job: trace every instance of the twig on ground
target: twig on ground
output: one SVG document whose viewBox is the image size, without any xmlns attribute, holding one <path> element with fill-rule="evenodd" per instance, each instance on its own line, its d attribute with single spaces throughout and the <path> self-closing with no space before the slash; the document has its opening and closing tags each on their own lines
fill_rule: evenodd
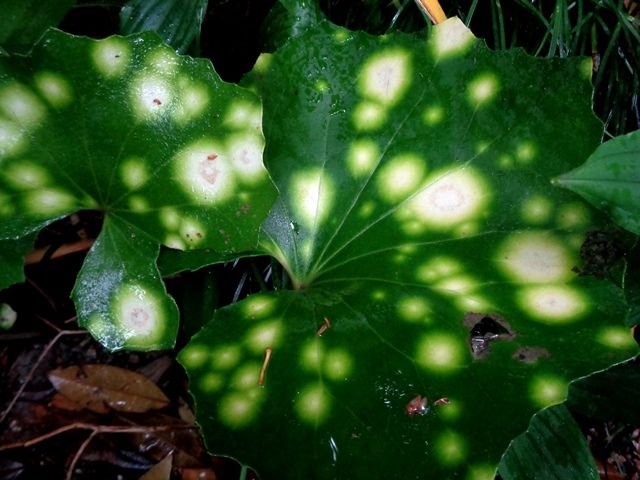
<svg viewBox="0 0 640 480">
<path fill-rule="evenodd" d="M 85 335 L 89 333 L 86 331 L 80 331 L 69 330 L 65 331 L 60 331 L 46 346 L 32 367 L 24 381 L 5 410 L 0 417 L 0 423 L 1 425 L 13 408 L 19 397 L 20 397 L 31 380 L 36 370 L 51 349 L 62 336 L 69 335 Z M 1 446 L 0 450 L 2 450 Z"/>
</svg>

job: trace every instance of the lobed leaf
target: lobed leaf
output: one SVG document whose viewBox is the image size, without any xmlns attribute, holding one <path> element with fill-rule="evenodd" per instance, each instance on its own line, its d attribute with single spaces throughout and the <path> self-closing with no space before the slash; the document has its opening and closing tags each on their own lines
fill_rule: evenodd
<svg viewBox="0 0 640 480">
<path fill-rule="evenodd" d="M 419 37 L 399 34 L 375 37 L 322 24 L 258 60 L 251 82 L 263 98 L 267 165 L 281 194 L 263 227 L 260 245 L 287 269 L 297 290 L 257 295 L 223 309 L 183 350 L 179 359 L 186 368 L 209 449 L 250 463 L 265 478 L 491 478 L 508 441 L 523 430 L 534 411 L 565 400 L 569 380 L 629 355 L 636 346 L 612 341 L 626 310 L 621 292 L 610 284 L 574 274 L 585 232 L 604 222 L 596 212 L 567 192 L 552 187 L 549 179 L 579 163 L 598 144 L 602 127 L 591 111 L 590 65 L 582 59 L 534 59 L 521 51 L 491 52 L 455 18 L 434 28 L 426 44 Z"/>
<path fill-rule="evenodd" d="M 181 249 L 207 248 L 226 254 L 255 248 L 260 223 L 268 212 L 276 193 L 262 163 L 261 105 L 252 93 L 221 81 L 207 61 L 177 55 L 153 33 L 95 41 L 50 30 L 28 56 L 0 60 L 0 239 L 12 240 L 35 232 L 47 224 L 82 208 L 105 212 L 105 228 L 81 273 L 74 294 L 80 323 L 87 326 L 109 348 L 167 348 L 174 343 L 177 319 L 175 306 L 162 287 L 155 264 L 159 244 Z M 125 290 L 143 298 L 155 298 L 157 310 L 145 312 L 152 325 L 164 325 L 163 333 L 153 332 L 133 318 L 127 319 L 118 316 L 131 311 L 117 307 Z M 114 334 L 116 325 L 129 325 L 129 330 Z"/>
<path fill-rule="evenodd" d="M 556 178 L 554 182 L 579 194 L 593 205 L 605 211 L 622 227 L 640 236 L 640 161 L 640 130 L 613 139 L 599 146 L 583 165 Z"/>
</svg>

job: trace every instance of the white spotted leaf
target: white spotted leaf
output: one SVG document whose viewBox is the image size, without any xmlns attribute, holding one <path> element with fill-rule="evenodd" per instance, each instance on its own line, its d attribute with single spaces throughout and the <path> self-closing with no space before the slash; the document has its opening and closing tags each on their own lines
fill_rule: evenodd
<svg viewBox="0 0 640 480">
<path fill-rule="evenodd" d="M 579 164 L 597 145 L 603 129 L 591 111 L 590 67 L 585 59 L 535 59 L 520 51 L 492 52 L 455 18 L 433 29 L 428 39 L 401 34 L 375 37 L 322 24 L 258 60 L 250 81 L 264 103 L 265 162 L 282 195 L 264 225 L 260 245 L 288 270 L 296 290 L 259 294 L 216 312 L 214 318 L 184 349 L 179 358 L 187 369 L 199 419 L 209 448 L 253 466 L 264 479 L 405 478 L 491 478 L 510 439 L 525 430 L 533 412 L 564 399 L 569 381 L 635 352 L 633 342 L 618 341 L 625 306 L 620 291 L 604 281 L 578 276 L 572 269 L 580 266 L 579 249 L 587 231 L 603 223 L 603 217 L 572 194 L 552 186 L 549 179 Z"/>
<path fill-rule="evenodd" d="M 87 325 L 109 348 L 167 348 L 174 344 L 178 312 L 160 282 L 155 264 L 159 244 L 183 250 L 205 248 L 225 255 L 255 249 L 259 227 L 277 194 L 262 162 L 261 102 L 251 91 L 221 81 L 209 61 L 178 55 L 153 33 L 93 40 L 49 30 L 27 57 L 0 58 L 0 239 L 10 240 L 34 233 L 51 222 L 79 210 L 104 211 L 106 231 L 91 252 L 79 278 L 74 295 L 81 325 Z M 103 326 L 123 323 L 111 306 L 123 287 L 144 284 L 150 289 L 145 295 L 157 296 L 168 326 L 159 338 L 145 330 L 149 345 L 124 339 L 141 337 L 133 329 L 111 338 L 111 329 Z M 93 326 L 98 317 L 101 328 Z"/>
</svg>

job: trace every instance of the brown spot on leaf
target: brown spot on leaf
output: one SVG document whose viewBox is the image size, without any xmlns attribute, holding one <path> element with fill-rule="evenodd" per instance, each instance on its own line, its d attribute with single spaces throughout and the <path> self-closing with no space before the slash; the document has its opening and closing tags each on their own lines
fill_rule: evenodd
<svg viewBox="0 0 640 480">
<path fill-rule="evenodd" d="M 213 161 L 218 158 L 218 155 L 216 154 L 210 154 L 207 156 L 207 160 Z"/>
<path fill-rule="evenodd" d="M 199 173 L 204 180 L 213 185 L 215 183 L 218 176 L 220 172 L 211 162 L 207 156 L 207 160 L 201 162 L 199 166 Z"/>
<path fill-rule="evenodd" d="M 162 105 L 162 103 L 159 99 L 155 98 L 154 100 L 153 98 L 153 103 L 158 106 Z"/>
<path fill-rule="evenodd" d="M 528 364 L 533 364 L 537 362 L 541 358 L 546 358 L 550 357 L 550 353 L 545 348 L 539 347 L 521 347 L 515 352 L 512 357 L 517 360 L 523 363 Z"/>
<path fill-rule="evenodd" d="M 145 327 L 147 323 L 149 318 L 149 314 L 143 308 L 137 307 L 130 310 L 130 316 L 132 324 L 136 326 Z"/>
</svg>

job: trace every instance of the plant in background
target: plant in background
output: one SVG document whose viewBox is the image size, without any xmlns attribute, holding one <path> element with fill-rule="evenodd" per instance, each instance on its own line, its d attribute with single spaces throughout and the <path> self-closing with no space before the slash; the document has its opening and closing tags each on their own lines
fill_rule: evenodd
<svg viewBox="0 0 640 480">
<path fill-rule="evenodd" d="M 254 295 L 219 310 L 181 352 L 208 448 L 251 465 L 265 478 L 447 477 L 492 478 L 504 450 L 537 410 L 564 401 L 571 380 L 629 357 L 638 350 L 623 322 L 629 308 L 623 290 L 608 282 L 578 274 L 581 247 L 591 230 L 609 228 L 609 220 L 571 192 L 552 186 L 552 178 L 592 200 L 594 188 L 617 199 L 613 218 L 632 226 L 638 203 L 633 183 L 623 192 L 604 187 L 575 187 L 581 170 L 562 175 L 582 163 L 598 145 L 604 129 L 591 110 L 591 63 L 581 58 L 538 59 L 517 50 L 492 52 L 456 18 L 430 29 L 428 37 L 399 33 L 375 36 L 338 27 L 327 21 L 315 3 L 282 0 L 272 32 L 276 52 L 262 55 L 241 87 L 222 83 L 206 63 L 177 55 L 150 34 L 91 41 L 50 30 L 29 55 L 0 59 L 1 240 L 6 254 L 3 287 L 19 279 L 21 263 L 16 253 L 27 252 L 38 229 L 81 208 L 104 212 L 104 225 L 81 270 L 74 293 L 80 323 L 110 349 L 171 348 L 177 327 L 177 309 L 164 289 L 156 263 L 160 244 L 171 248 L 160 257 L 160 271 L 167 274 L 247 255 L 269 254 L 283 267 L 293 287 Z M 555 452 L 558 463 L 574 457 L 575 476 L 593 475 L 595 467 L 566 407 L 560 405 L 535 416 L 527 435 L 573 445 Z M 517 438 L 499 466 L 503 478 L 522 478 L 527 452 Z M 619 213 L 631 197 L 633 212 Z M 634 168 L 630 153 L 621 163 Z"/>
</svg>

